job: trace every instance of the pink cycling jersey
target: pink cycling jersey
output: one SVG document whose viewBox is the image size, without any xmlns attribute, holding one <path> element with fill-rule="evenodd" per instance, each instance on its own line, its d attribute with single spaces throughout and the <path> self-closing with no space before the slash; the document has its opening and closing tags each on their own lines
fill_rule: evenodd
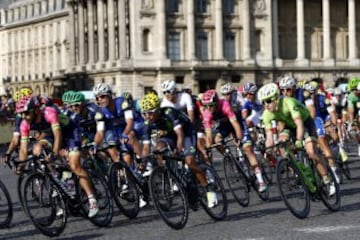
<svg viewBox="0 0 360 240">
<path fill-rule="evenodd" d="M 230 120 L 236 119 L 236 115 L 232 109 L 230 103 L 226 100 L 222 99 L 217 101 L 219 102 L 217 103 L 215 112 L 213 114 L 209 109 L 205 109 L 203 113 L 203 124 L 205 129 L 211 129 L 213 125 L 216 121 L 221 119 L 226 118 Z"/>
<path fill-rule="evenodd" d="M 45 123 L 49 124 L 52 127 L 58 125 L 59 125 L 59 119 L 58 114 L 56 109 L 52 107 L 46 107 L 40 111 L 41 119 L 45 119 Z M 29 137 L 31 128 L 31 123 L 30 123 L 23 119 L 21 122 L 20 127 L 20 133 L 21 137 Z M 39 127 L 45 125 L 39 123 Z M 40 130 L 42 129 L 37 129 Z"/>
</svg>

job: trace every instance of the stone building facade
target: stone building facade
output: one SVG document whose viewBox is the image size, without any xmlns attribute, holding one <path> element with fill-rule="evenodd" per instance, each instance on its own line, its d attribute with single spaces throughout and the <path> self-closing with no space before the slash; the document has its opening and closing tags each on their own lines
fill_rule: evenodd
<svg viewBox="0 0 360 240">
<path fill-rule="evenodd" d="M 130 91 L 136 96 L 141 96 L 149 87 L 159 90 L 161 81 L 174 78 L 178 84 L 191 86 L 195 92 L 201 92 L 208 88 L 218 87 L 224 82 L 231 81 L 235 85 L 251 81 L 260 85 L 273 80 L 284 74 L 289 74 L 299 79 L 322 79 L 326 85 L 333 85 L 335 81 L 345 80 L 351 76 L 360 75 L 359 49 L 360 43 L 360 3 L 354 0 L 167 0 L 19 0 L 12 3 L 1 10 L 0 47 L 1 66 L 0 71 L 4 84 L 12 91 L 23 85 L 31 85 L 37 92 L 59 95 L 64 89 L 90 89 L 97 82 L 107 82 L 113 85 L 115 92 Z"/>
</svg>

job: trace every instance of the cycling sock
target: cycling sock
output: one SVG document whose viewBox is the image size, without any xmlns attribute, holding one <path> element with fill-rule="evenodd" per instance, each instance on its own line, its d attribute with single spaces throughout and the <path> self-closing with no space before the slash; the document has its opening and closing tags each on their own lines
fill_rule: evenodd
<svg viewBox="0 0 360 240">
<path fill-rule="evenodd" d="M 257 167 L 254 169 L 255 175 L 259 183 L 260 184 L 264 183 L 263 177 L 261 171 L 259 167 Z"/>
</svg>

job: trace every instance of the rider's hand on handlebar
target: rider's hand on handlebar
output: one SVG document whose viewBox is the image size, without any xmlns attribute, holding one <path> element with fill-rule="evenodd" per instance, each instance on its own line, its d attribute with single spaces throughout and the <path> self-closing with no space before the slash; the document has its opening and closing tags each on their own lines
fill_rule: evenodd
<svg viewBox="0 0 360 240">
<path fill-rule="evenodd" d="M 7 153 L 5 154 L 4 155 L 0 157 L 0 162 L 3 163 L 8 163 L 9 162 L 11 158 L 11 154 Z"/>
</svg>

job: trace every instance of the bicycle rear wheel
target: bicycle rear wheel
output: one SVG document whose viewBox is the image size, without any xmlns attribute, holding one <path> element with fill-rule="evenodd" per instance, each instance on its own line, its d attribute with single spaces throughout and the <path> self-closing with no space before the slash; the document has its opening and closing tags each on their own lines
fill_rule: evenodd
<svg viewBox="0 0 360 240">
<path fill-rule="evenodd" d="M 0 181 L 0 228 L 9 226 L 11 222 L 13 215 L 13 205 L 11 200 L 10 195 L 6 187 L 3 183 L 4 182 Z"/>
<path fill-rule="evenodd" d="M 206 194 L 206 189 L 205 189 L 199 185 L 198 184 L 200 196 L 200 202 L 202 206 L 208 215 L 215 220 L 221 220 L 225 218 L 227 214 L 228 204 L 228 202 L 225 190 L 220 178 L 212 167 L 206 164 L 200 164 L 199 166 L 203 171 L 206 175 L 208 184 L 209 184 L 209 188 L 216 194 L 216 203 L 213 207 L 209 207 Z"/>
<path fill-rule="evenodd" d="M 276 173 L 278 186 L 280 194 L 285 204 L 292 214 L 298 218 L 302 219 L 307 217 L 309 213 L 310 209 L 310 198 L 309 193 L 301 174 L 297 167 L 288 159 L 283 159 L 278 162 L 277 169 Z"/>
<path fill-rule="evenodd" d="M 183 186 L 179 183 L 175 177 L 174 178 L 165 167 L 160 166 L 154 169 L 150 176 L 149 183 L 150 195 L 156 209 L 161 217 L 167 225 L 176 230 L 184 228 L 188 220 L 189 208 L 186 195 Z"/>
<path fill-rule="evenodd" d="M 63 231 L 66 225 L 67 221 L 67 213 L 65 203 L 61 192 L 56 185 L 55 185 L 50 181 L 46 180 L 45 176 L 41 173 L 33 173 L 26 178 L 23 184 L 23 193 L 24 209 L 27 215 L 33 223 L 36 228 L 43 234 L 50 237 L 59 236 Z"/>
<path fill-rule="evenodd" d="M 105 180 L 100 173 L 96 172 L 95 170 L 87 169 L 87 172 L 92 186 L 99 210 L 98 214 L 93 217 L 88 219 L 95 225 L 101 227 L 107 226 L 111 223 L 113 215 L 113 202 L 111 194 L 107 184 Z M 82 195 L 80 193 L 82 205 L 86 213 L 90 212 L 89 211 L 89 202 L 87 197 L 84 191 Z"/>
<path fill-rule="evenodd" d="M 244 174 L 237 165 L 236 161 L 233 157 L 227 156 L 225 156 L 224 161 L 223 159 L 225 177 L 231 192 L 236 200 L 240 205 L 244 207 L 248 206 L 250 199 L 249 193 L 249 189 L 246 178 Z"/>
<path fill-rule="evenodd" d="M 130 169 L 123 166 L 121 162 L 117 162 L 112 164 L 110 170 L 109 183 L 111 192 L 116 204 L 121 211 L 124 215 L 131 219 L 136 218 L 140 210 L 139 203 L 139 193 L 137 188 L 136 181 Z"/>
</svg>

